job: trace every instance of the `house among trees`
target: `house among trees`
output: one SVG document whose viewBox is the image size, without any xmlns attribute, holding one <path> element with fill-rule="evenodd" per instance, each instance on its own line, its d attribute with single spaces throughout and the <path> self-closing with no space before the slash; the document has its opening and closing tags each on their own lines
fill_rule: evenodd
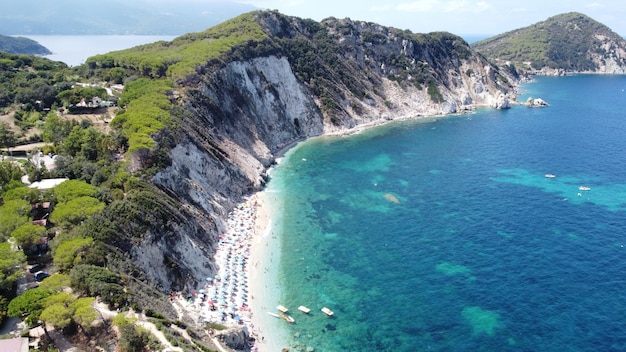
<svg viewBox="0 0 626 352">
<path fill-rule="evenodd" d="M 52 188 L 63 182 L 68 180 L 68 178 L 57 178 L 53 179 L 44 179 L 40 181 L 33 182 L 33 183 L 28 186 L 31 188 L 36 188 L 40 190 L 47 190 Z"/>
</svg>

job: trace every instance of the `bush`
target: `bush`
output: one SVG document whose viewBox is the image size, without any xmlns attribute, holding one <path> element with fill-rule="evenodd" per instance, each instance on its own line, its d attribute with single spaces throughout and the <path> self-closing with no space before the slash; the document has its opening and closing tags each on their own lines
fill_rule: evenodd
<svg viewBox="0 0 626 352">
<path fill-rule="evenodd" d="M 120 337 L 119 344 L 123 351 L 128 352 L 140 352 L 144 350 L 146 345 L 149 343 L 149 333 L 146 331 L 138 329 L 133 325 L 123 325 L 119 327 L 120 333 Z"/>
</svg>

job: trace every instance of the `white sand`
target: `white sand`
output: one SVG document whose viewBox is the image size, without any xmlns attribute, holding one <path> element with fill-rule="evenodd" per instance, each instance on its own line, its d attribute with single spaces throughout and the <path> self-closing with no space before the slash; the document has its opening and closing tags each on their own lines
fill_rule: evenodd
<svg viewBox="0 0 626 352">
<path fill-rule="evenodd" d="M 273 215 L 272 201 L 266 192 L 260 192 L 245 199 L 243 203 L 237 205 L 229 215 L 227 232 L 221 235 L 215 256 L 215 261 L 218 267 L 218 274 L 211 281 L 208 277 L 197 290 L 193 291 L 191 299 L 178 295 L 170 298 L 176 308 L 181 308 L 198 322 L 213 322 L 228 326 L 245 326 L 256 341 L 254 351 L 270 352 L 279 351 L 288 346 L 284 320 L 275 318 L 266 312 L 276 312 L 281 287 L 278 282 L 278 267 L 280 259 L 280 247 L 279 238 L 272 233 L 271 219 Z"/>
<path fill-rule="evenodd" d="M 280 304 L 281 291 L 278 276 L 278 268 L 280 260 L 280 245 L 278 237 L 273 233 L 272 224 L 272 216 L 276 214 L 272 201 L 271 193 L 260 192 L 255 195 L 257 202 L 257 218 L 255 235 L 252 241 L 251 252 L 249 283 L 252 294 L 250 304 L 254 315 L 252 321 L 254 325 L 253 332 L 258 339 L 257 346 L 261 352 L 268 352 L 281 351 L 283 347 L 288 347 L 287 332 L 283 324 L 289 324 L 283 320 L 267 314 L 267 312 L 277 313 L 276 306 Z"/>
</svg>

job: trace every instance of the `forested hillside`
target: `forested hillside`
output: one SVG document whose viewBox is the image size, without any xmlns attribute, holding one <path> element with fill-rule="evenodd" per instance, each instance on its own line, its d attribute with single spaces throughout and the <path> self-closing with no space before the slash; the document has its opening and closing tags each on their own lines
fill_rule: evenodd
<svg viewBox="0 0 626 352">
<path fill-rule="evenodd" d="M 583 14 L 579 13 L 567 13 L 552 17 L 531 26 L 515 30 L 474 43 L 472 47 L 490 59 L 502 62 L 511 62 L 519 68 L 524 68 L 534 70 L 540 70 L 544 68 L 559 69 L 570 72 L 624 73 L 626 68 L 625 54 L 626 50 L 626 41 L 607 27 Z"/>
<path fill-rule="evenodd" d="M 2 35 L 0 35 L 0 52 L 15 54 L 43 55 L 48 55 L 52 53 L 49 50 L 35 41 L 27 38 L 21 37 L 13 37 Z"/>
<path fill-rule="evenodd" d="M 220 234 L 226 231 L 228 212 L 247 195 L 262 188 L 280 147 L 324 133 L 347 131 L 362 125 L 420 116 L 460 113 L 482 105 L 504 108 L 514 96 L 518 78 L 512 66 L 495 66 L 479 55 L 460 37 L 444 32 L 417 34 L 366 22 L 330 18 L 322 22 L 286 16 L 274 11 L 259 11 L 242 15 L 203 31 L 186 34 L 170 42 L 160 42 L 89 58 L 84 65 L 72 68 L 45 59 L 7 54 L 0 57 L 3 79 L 0 88 L 2 124 L 0 130 L 7 158 L 0 163 L 0 194 L 5 202 L 0 208 L 0 255 L 7 259 L 0 268 L 0 316 L 24 317 L 31 327 L 41 320 L 79 341 L 101 345 L 113 338 L 124 351 L 160 350 L 159 343 L 122 314 L 113 320 L 120 334 L 112 336 L 111 321 L 95 312 L 93 302 L 101 302 L 113 310 L 145 312 L 175 346 L 184 345 L 187 351 L 207 351 L 211 342 L 206 330 L 223 328 L 220 322 L 202 322 L 165 298 L 174 291 L 189 294 L 216 274 L 215 253 Z M 9 157 L 17 142 L 42 141 L 25 160 Z M 58 184 L 40 190 L 21 182 L 25 175 L 31 183 L 55 178 Z M 185 326 L 193 343 L 171 325 Z M 55 167 L 48 168 L 38 162 L 51 159 Z M 43 267 L 46 274 L 30 273 Z"/>
</svg>

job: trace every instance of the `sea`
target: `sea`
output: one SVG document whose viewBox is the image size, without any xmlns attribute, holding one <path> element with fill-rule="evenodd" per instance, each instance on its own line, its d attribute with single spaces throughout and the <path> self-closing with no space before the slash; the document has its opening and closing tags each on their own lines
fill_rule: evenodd
<svg viewBox="0 0 626 352">
<path fill-rule="evenodd" d="M 575 75 L 563 77 L 538 77 L 523 86 L 518 100 L 541 97 L 550 106 L 536 109 L 518 105 L 508 110 L 480 109 L 468 114 L 391 123 L 353 135 L 314 138 L 291 149 L 273 170 L 266 191 L 273 195 L 273 231 L 278 237 L 281 253 L 275 274 L 281 289 L 274 302 L 286 306 L 296 323 L 275 320 L 289 346 L 273 346 L 275 350 L 328 351 L 626 351 L 626 76 L 602 75 Z M 308 315 L 296 310 L 301 304 L 312 309 Z M 334 311 L 332 318 L 319 311 L 324 306 Z"/>
<path fill-rule="evenodd" d="M 52 55 L 42 56 L 54 61 L 60 61 L 65 63 L 69 66 L 78 66 L 84 63 L 87 58 L 96 55 L 129 48 L 144 44 L 152 43 L 163 40 L 170 41 L 176 36 L 148 35 L 16 35 L 16 37 L 25 37 L 36 41 L 52 52 Z"/>
</svg>

